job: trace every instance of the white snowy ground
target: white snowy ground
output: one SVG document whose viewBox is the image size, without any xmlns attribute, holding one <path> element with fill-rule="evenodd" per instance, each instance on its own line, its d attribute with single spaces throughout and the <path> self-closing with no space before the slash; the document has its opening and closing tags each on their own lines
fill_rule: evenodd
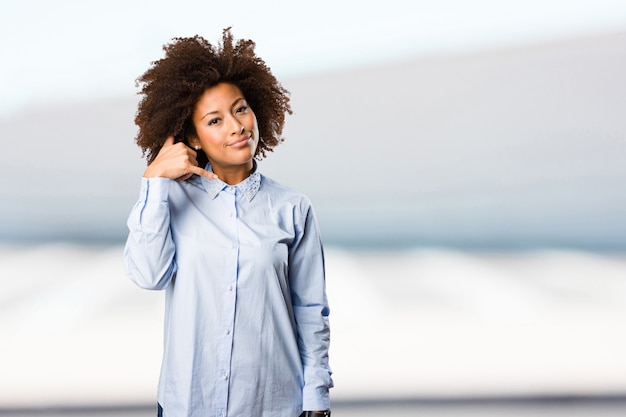
<svg viewBox="0 0 626 417">
<path fill-rule="evenodd" d="M 438 249 L 420 249 L 397 251 L 351 251 L 338 248 L 326 248 L 328 289 L 331 306 L 332 344 L 331 359 L 336 387 L 331 391 L 334 399 L 365 399 L 552 394 L 599 394 L 626 393 L 626 254 L 600 254 L 570 251 L 544 251 L 501 253 L 466 252 Z M 29 247 L 0 247 L 0 408 L 45 406 L 153 404 L 160 363 L 163 293 L 138 289 L 125 277 L 120 247 L 84 248 L 67 244 Z"/>
</svg>

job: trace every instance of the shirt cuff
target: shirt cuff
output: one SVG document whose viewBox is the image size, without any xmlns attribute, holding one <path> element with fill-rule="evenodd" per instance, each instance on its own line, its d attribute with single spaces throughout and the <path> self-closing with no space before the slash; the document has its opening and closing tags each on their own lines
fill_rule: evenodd
<svg viewBox="0 0 626 417">
<path fill-rule="evenodd" d="M 164 202 L 168 200 L 169 187 L 172 181 L 168 178 L 157 177 L 149 178 L 142 177 L 140 192 L 140 200 L 147 202 Z"/>
<path fill-rule="evenodd" d="M 309 382 L 303 387 L 303 410 L 308 410 L 312 411 L 319 410 L 325 410 L 330 409 L 330 403 L 329 388 L 333 387 L 333 384 L 330 371 L 325 369 L 318 369 L 318 376 L 312 376 L 316 372 L 310 368 L 308 373 L 305 369 L 305 378 L 306 380 L 308 375 Z"/>
</svg>

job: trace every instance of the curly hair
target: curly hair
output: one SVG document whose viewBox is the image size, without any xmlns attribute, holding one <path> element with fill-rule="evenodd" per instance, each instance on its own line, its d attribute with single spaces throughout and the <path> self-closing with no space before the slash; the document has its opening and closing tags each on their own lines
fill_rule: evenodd
<svg viewBox="0 0 626 417">
<path fill-rule="evenodd" d="M 231 83 L 241 90 L 257 118 L 260 136 L 255 158 L 261 159 L 284 139 L 282 134 L 286 113 L 292 114 L 289 102 L 290 94 L 278 81 L 263 60 L 254 53 L 254 41 L 241 39 L 235 42 L 231 33 L 231 28 L 225 28 L 223 32 L 221 43 L 216 47 L 200 36 L 185 38 L 173 38 L 172 42 L 163 46 L 165 58 L 152 62 L 151 67 L 136 80 L 136 86 L 142 88 L 138 94 L 143 95 L 134 120 L 139 129 L 136 140 L 149 164 L 153 161 L 168 136 L 174 136 L 176 142 L 183 142 L 189 146 L 188 138 L 197 136 L 191 119 L 196 104 L 206 90 L 220 83 Z M 204 167 L 209 159 L 200 149 L 197 156 L 199 166 Z"/>
</svg>

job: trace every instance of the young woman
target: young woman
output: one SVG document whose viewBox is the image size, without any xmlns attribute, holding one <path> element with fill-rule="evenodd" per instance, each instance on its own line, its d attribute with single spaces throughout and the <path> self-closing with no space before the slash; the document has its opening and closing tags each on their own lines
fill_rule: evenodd
<svg viewBox="0 0 626 417">
<path fill-rule="evenodd" d="M 322 244 L 314 212 L 308 198 L 261 175 L 256 162 L 280 143 L 286 113 L 291 113 L 288 94 L 255 51 L 252 40 L 234 41 L 229 28 L 225 30 L 220 45 L 214 46 L 201 37 L 177 38 L 164 47 L 166 57 L 156 62 L 138 79 L 142 97 L 135 120 L 140 129 L 136 139 L 149 163 L 142 179 L 140 196 L 128 219 L 129 234 L 124 254 L 128 276 L 141 288 L 166 290 L 164 353 L 158 392 L 159 414 L 167 417 L 250 416 L 283 417 L 330 415 L 329 390 L 333 385 L 328 361 L 329 327 Z"/>
</svg>

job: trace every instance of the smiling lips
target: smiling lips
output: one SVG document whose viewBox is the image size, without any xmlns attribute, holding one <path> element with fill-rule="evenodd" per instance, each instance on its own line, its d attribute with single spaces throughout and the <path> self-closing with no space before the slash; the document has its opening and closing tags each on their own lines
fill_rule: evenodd
<svg viewBox="0 0 626 417">
<path fill-rule="evenodd" d="M 250 133 L 245 136 L 235 141 L 228 144 L 227 145 L 227 146 L 232 147 L 243 147 L 247 145 L 248 141 L 252 139 L 252 133 Z"/>
</svg>

